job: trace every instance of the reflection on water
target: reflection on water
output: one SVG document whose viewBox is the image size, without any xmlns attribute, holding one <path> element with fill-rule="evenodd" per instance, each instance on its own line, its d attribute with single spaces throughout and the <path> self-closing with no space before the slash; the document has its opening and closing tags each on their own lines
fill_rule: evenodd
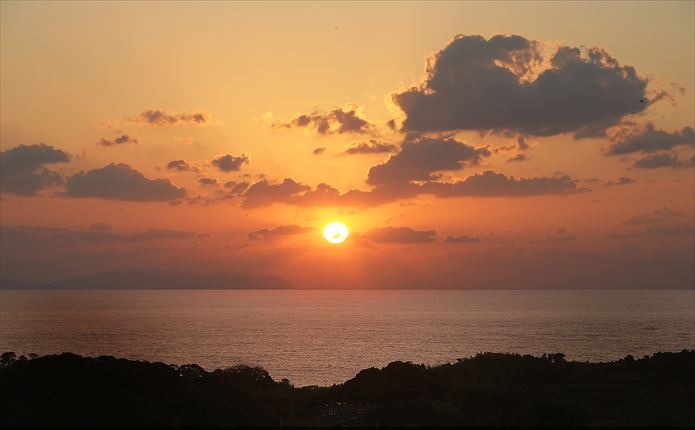
<svg viewBox="0 0 695 430">
<path fill-rule="evenodd" d="M 612 360 L 631 354 L 635 356 L 695 347 L 695 291 L 617 291 L 303 291 L 0 291 L 0 351 L 43 354 L 67 351 L 89 356 L 108 355 L 178 364 L 197 363 L 209 369 L 242 363 L 262 365 L 277 379 L 286 377 L 297 385 L 341 383 L 365 367 L 385 365 L 393 359 L 435 364 L 485 351 L 529 353 L 564 352 L 570 360 Z"/>
</svg>

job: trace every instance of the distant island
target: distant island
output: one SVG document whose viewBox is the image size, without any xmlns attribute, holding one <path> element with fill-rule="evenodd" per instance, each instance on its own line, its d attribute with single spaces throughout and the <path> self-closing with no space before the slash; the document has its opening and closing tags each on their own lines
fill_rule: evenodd
<svg viewBox="0 0 695 430">
<path fill-rule="evenodd" d="M 695 383 L 695 350 L 684 350 L 678 353 L 659 353 L 639 359 L 629 356 L 615 362 L 595 363 L 566 361 L 563 354 L 546 354 L 540 357 L 512 354 L 484 353 L 452 363 L 432 367 L 406 362 L 394 362 L 381 369 L 368 368 L 344 383 L 326 387 L 295 387 L 287 380 L 275 381 L 263 368 L 244 366 L 208 371 L 193 363 L 180 366 L 115 358 L 110 356 L 88 358 L 68 353 L 41 357 L 18 357 L 9 351 L 0 355 L 0 426 L 375 426 L 484 426 L 639 427 L 695 426 Z"/>
<path fill-rule="evenodd" d="M 129 290 L 190 290 L 261 289 L 265 290 L 280 289 L 293 289 L 292 283 L 280 277 L 250 274 L 244 273 L 228 273 L 222 272 L 210 275 L 201 275 L 192 273 L 163 270 L 124 270 L 118 271 L 105 272 L 48 282 L 38 282 L 19 280 L 0 280 L 0 289 L 65 289 L 98 290 L 108 289 Z"/>
</svg>

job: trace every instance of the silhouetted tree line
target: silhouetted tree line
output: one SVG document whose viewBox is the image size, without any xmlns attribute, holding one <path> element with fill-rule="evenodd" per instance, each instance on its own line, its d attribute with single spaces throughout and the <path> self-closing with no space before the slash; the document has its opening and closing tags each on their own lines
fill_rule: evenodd
<svg viewBox="0 0 695 430">
<path fill-rule="evenodd" d="M 598 426 L 695 426 L 695 350 L 684 350 L 678 353 L 659 353 L 639 359 L 629 356 L 616 362 L 602 363 L 568 362 L 562 353 L 535 357 L 528 355 L 484 353 L 452 363 L 433 367 L 407 362 L 394 362 L 381 369 L 371 368 L 363 370 L 345 383 L 328 387 L 294 387 L 288 380 L 276 381 L 261 367 L 237 366 L 209 372 L 195 364 L 178 366 L 108 357 L 88 358 L 69 353 L 39 357 L 18 357 L 10 351 L 0 355 L 0 426 L 130 426 L 394 426 Z"/>
</svg>

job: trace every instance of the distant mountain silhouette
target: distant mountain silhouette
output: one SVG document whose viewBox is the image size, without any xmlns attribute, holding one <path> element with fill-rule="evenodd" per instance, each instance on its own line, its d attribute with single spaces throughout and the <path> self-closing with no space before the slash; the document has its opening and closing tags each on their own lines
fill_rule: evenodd
<svg viewBox="0 0 695 430">
<path fill-rule="evenodd" d="M 14 280 L 3 280 L 0 284 L 0 288 L 5 289 L 86 289 L 97 290 L 108 289 L 131 290 L 198 290 L 211 289 L 215 290 L 236 289 L 250 290 L 255 289 L 293 289 L 292 283 L 282 278 L 275 276 L 256 275 L 243 273 L 228 273 L 222 272 L 210 275 L 204 275 L 182 272 L 159 270 L 126 270 L 99 273 L 44 283 Z"/>
</svg>

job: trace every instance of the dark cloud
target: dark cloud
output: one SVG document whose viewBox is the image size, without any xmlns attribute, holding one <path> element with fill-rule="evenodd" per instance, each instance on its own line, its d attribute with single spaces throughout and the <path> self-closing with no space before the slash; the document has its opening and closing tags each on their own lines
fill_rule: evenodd
<svg viewBox="0 0 695 430">
<path fill-rule="evenodd" d="M 680 146 L 684 146 L 695 147 L 695 131 L 690 127 L 684 127 L 681 131 L 671 132 L 656 129 L 651 123 L 647 123 L 644 130 L 638 133 L 621 136 L 618 142 L 614 143 L 608 150 L 608 155 L 622 155 L 639 152 L 647 153 L 665 150 Z"/>
<path fill-rule="evenodd" d="M 493 197 L 512 197 L 542 195 L 561 195 L 589 191 L 582 188 L 577 188 L 576 181 L 565 175 L 552 177 L 537 177 L 516 179 L 512 176 L 508 176 L 490 171 L 485 172 L 471 176 L 462 181 L 451 183 L 444 183 L 432 182 L 424 184 L 422 188 L 426 193 L 430 193 L 440 197 L 455 197 L 470 196 Z"/>
<path fill-rule="evenodd" d="M 315 148 L 312 152 L 313 155 L 319 155 L 323 154 L 326 150 L 326 147 L 317 147 L 319 148 Z"/>
<path fill-rule="evenodd" d="M 205 186 L 216 186 L 218 183 L 217 179 L 204 177 L 203 178 L 199 178 L 198 183 Z"/>
<path fill-rule="evenodd" d="M 325 183 L 317 185 L 315 189 L 288 178 L 278 184 L 273 184 L 265 180 L 252 184 L 243 196 L 242 207 L 247 208 L 265 207 L 277 203 L 300 206 L 337 206 L 370 207 L 427 194 L 442 198 L 465 197 L 469 196 L 482 197 L 515 197 L 545 195 L 563 195 L 589 191 L 586 189 L 577 187 L 576 181 L 567 176 L 522 178 L 519 179 L 490 171 L 471 176 L 462 181 L 450 183 L 434 182 L 426 182 L 422 184 L 408 183 L 393 183 L 376 186 L 368 191 L 357 190 L 353 189 L 342 193 L 337 189 Z"/>
<path fill-rule="evenodd" d="M 643 169 L 652 169 L 669 167 L 670 168 L 682 168 L 695 166 L 695 155 L 687 161 L 680 160 L 677 156 L 667 153 L 663 153 L 659 154 L 653 154 L 637 160 L 634 162 L 633 167 Z"/>
<path fill-rule="evenodd" d="M 602 185 L 606 187 L 612 186 L 621 185 L 626 185 L 636 183 L 637 181 L 629 177 L 620 177 L 615 181 L 611 180 L 607 181 Z"/>
<path fill-rule="evenodd" d="M 598 125 L 603 129 L 616 123 L 625 116 L 642 111 L 652 103 L 640 103 L 646 96 L 647 79 L 639 77 L 633 67 L 620 65 L 618 61 L 599 48 L 591 48 L 583 52 L 577 48 L 561 46 L 552 54 L 547 69 L 539 70 L 543 60 L 539 44 L 520 36 L 495 36 L 487 40 L 480 36 L 460 36 L 433 57 L 427 68 L 427 79 L 418 87 L 414 87 L 393 96 L 395 102 L 407 115 L 402 127 L 406 130 L 422 132 L 456 130 L 500 131 L 507 130 L 530 135 L 553 135 L 566 132 L 579 132 Z"/>
<path fill-rule="evenodd" d="M 248 239 L 253 241 L 274 239 L 279 237 L 296 235 L 306 233 L 314 229 L 310 227 L 304 227 L 297 225 L 288 225 L 284 226 L 280 226 L 272 229 L 264 229 L 251 232 L 247 235 Z"/>
<path fill-rule="evenodd" d="M 427 230 L 421 231 L 415 230 L 409 227 L 386 227 L 372 229 L 363 236 L 365 238 L 374 242 L 383 243 L 413 243 L 434 242 L 436 233 L 434 230 Z"/>
<path fill-rule="evenodd" d="M 284 203 L 291 204 L 293 197 L 300 193 L 309 191 L 312 187 L 298 183 L 291 179 L 287 178 L 280 184 L 272 184 L 265 180 L 262 180 L 250 186 L 244 194 L 244 198 L 241 205 L 245 208 L 253 208 L 269 206 L 275 203 Z"/>
<path fill-rule="evenodd" d="M 244 154 L 237 156 L 227 154 L 218 157 L 212 160 L 212 164 L 220 170 L 224 172 L 239 171 L 243 165 L 249 163 L 248 157 Z"/>
<path fill-rule="evenodd" d="M 61 175 L 46 168 L 42 165 L 54 163 L 66 163 L 70 160 L 68 154 L 61 150 L 42 143 L 37 145 L 22 145 L 0 152 L 0 191 L 27 196 L 32 195 L 44 188 L 60 184 L 64 181 Z"/>
<path fill-rule="evenodd" d="M 206 125 L 209 121 L 206 115 L 200 112 L 182 113 L 168 112 L 164 110 L 156 109 L 147 109 L 134 118 L 133 121 L 146 125 L 154 127 L 185 126 L 197 126 Z"/>
<path fill-rule="evenodd" d="M 374 154 L 391 153 L 396 152 L 398 148 L 396 145 L 377 141 L 376 139 L 370 139 L 370 142 L 363 142 L 354 145 L 347 149 L 344 153 L 348 155 L 369 154 Z"/>
<path fill-rule="evenodd" d="M 435 172 L 458 170 L 466 164 L 477 164 L 482 157 L 490 156 L 490 152 L 484 148 L 475 148 L 452 139 L 441 139 L 424 138 L 413 140 L 406 140 L 402 145 L 399 152 L 389 158 L 386 162 L 372 167 L 369 171 L 367 183 L 374 185 L 393 183 L 398 183 L 421 180 L 431 180 L 440 177 Z"/>
<path fill-rule="evenodd" d="M 477 237 L 465 235 L 462 235 L 458 236 L 447 236 L 445 240 L 446 243 L 479 243 L 480 239 Z"/>
<path fill-rule="evenodd" d="M 97 198 L 136 201 L 168 201 L 184 197 L 186 193 L 185 189 L 176 187 L 167 179 L 149 179 L 126 164 L 116 164 L 112 163 L 104 167 L 85 172 L 81 172 L 68 178 L 65 195 L 69 197 L 84 198 Z"/>
<path fill-rule="evenodd" d="M 186 171 L 191 170 L 191 168 L 187 162 L 184 160 L 181 159 L 177 160 L 173 160 L 167 163 L 166 168 L 169 170 Z"/>
<path fill-rule="evenodd" d="M 334 109 L 327 113 L 316 112 L 301 115 L 287 122 L 282 122 L 275 125 L 276 127 L 297 128 L 310 128 L 314 129 L 320 134 L 366 133 L 373 129 L 373 125 L 366 120 L 360 117 L 355 106 L 346 106 L 348 107 Z"/>
<path fill-rule="evenodd" d="M 241 195 L 249 188 L 250 184 L 249 182 L 243 182 L 229 181 L 224 184 L 224 187 L 230 190 L 230 194 L 235 197 Z"/>
<path fill-rule="evenodd" d="M 97 222 L 95 223 L 94 223 L 89 226 L 89 230 L 96 231 L 105 232 L 109 232 L 113 230 L 113 228 L 111 224 L 101 222 Z"/>
<path fill-rule="evenodd" d="M 520 153 L 516 155 L 507 159 L 507 162 L 519 162 L 526 161 L 530 159 L 530 157 L 523 153 Z"/>
<path fill-rule="evenodd" d="M 138 139 L 124 134 L 118 136 L 111 140 L 103 138 L 98 141 L 96 145 L 107 146 L 115 146 L 125 144 L 135 144 L 139 143 Z"/>
</svg>

